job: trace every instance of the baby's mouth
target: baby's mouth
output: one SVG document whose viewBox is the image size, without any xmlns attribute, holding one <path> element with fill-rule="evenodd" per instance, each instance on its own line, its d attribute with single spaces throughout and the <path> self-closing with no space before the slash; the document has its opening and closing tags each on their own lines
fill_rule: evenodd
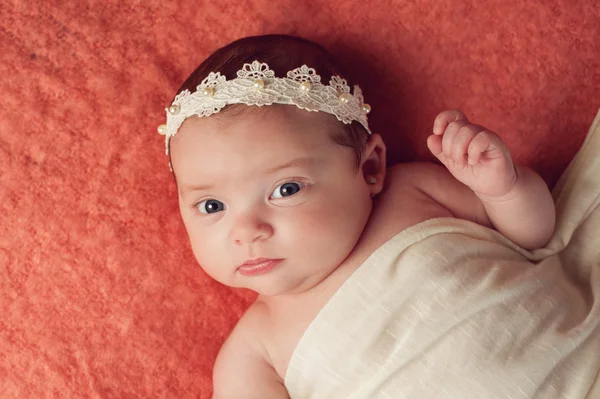
<svg viewBox="0 0 600 399">
<path fill-rule="evenodd" d="M 242 275 L 249 276 L 253 276 L 258 275 L 265 274 L 271 271 L 277 267 L 284 259 L 260 258 L 248 260 L 238 267 L 237 269 Z"/>
</svg>

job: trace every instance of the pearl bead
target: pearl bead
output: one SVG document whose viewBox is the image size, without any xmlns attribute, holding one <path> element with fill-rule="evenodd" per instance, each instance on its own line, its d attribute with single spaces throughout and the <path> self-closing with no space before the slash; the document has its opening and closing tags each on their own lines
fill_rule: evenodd
<svg viewBox="0 0 600 399">
<path fill-rule="evenodd" d="M 212 87 L 205 87 L 202 91 L 202 95 L 207 96 L 213 96 L 215 92 L 215 89 Z"/>
<path fill-rule="evenodd" d="M 179 105 L 173 105 L 169 107 L 168 112 L 172 115 L 177 115 L 179 113 L 180 109 Z"/>
<path fill-rule="evenodd" d="M 365 103 L 362 105 L 362 109 L 365 114 L 369 114 L 371 110 L 371 106 L 369 104 Z"/>
<path fill-rule="evenodd" d="M 253 87 L 256 89 L 263 89 L 265 85 L 264 81 L 261 79 L 254 79 L 253 82 Z"/>
<path fill-rule="evenodd" d="M 345 103 L 343 104 L 348 104 L 351 98 L 351 95 L 348 93 L 342 93 L 338 98 L 340 102 Z"/>
<path fill-rule="evenodd" d="M 160 135 L 166 135 L 167 131 L 167 126 L 164 124 L 162 124 L 158 126 L 157 130 Z"/>
<path fill-rule="evenodd" d="M 300 90 L 304 92 L 306 92 L 310 91 L 311 87 L 311 83 L 307 81 L 300 83 Z"/>
</svg>

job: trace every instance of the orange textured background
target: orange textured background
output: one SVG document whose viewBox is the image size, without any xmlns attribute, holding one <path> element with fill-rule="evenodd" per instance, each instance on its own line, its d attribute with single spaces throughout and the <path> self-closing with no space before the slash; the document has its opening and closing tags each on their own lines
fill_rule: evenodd
<svg viewBox="0 0 600 399">
<path fill-rule="evenodd" d="M 195 263 L 178 213 L 175 192 L 156 127 L 164 118 L 164 109 L 182 80 L 214 49 L 245 35 L 268 33 L 295 33 L 323 43 L 346 62 L 373 108 L 370 125 L 388 141 L 390 161 L 428 159 L 425 140 L 436 112 L 448 107 L 461 107 L 473 120 L 502 134 L 519 162 L 536 168 L 552 185 L 579 147 L 600 103 L 600 12 L 597 0 L 506 1 L 502 0 L 342 1 L 133 1 L 25 1 L 3 1 L 0 22 L 0 398 L 208 398 L 211 392 L 210 373 L 218 348 L 253 296 L 248 292 L 230 290 L 210 280 Z"/>
</svg>

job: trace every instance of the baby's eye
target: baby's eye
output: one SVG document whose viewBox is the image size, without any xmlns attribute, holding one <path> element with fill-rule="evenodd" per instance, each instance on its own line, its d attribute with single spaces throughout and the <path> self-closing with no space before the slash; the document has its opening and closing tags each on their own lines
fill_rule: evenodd
<svg viewBox="0 0 600 399">
<path fill-rule="evenodd" d="M 209 199 L 209 200 L 202 201 L 196 204 L 195 206 L 199 212 L 207 214 L 215 213 L 224 210 L 224 204 L 219 201 L 213 199 Z"/>
<path fill-rule="evenodd" d="M 275 199 L 287 197 L 291 196 L 295 194 L 301 190 L 304 186 L 304 184 L 296 182 L 288 182 L 278 186 L 274 191 L 271 196 L 271 198 Z"/>
</svg>

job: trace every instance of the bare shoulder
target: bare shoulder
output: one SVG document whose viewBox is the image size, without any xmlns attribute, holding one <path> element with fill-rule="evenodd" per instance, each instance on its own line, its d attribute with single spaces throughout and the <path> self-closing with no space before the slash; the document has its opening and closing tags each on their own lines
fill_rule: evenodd
<svg viewBox="0 0 600 399">
<path fill-rule="evenodd" d="M 281 379 L 269 362 L 267 353 L 260 340 L 260 330 L 261 320 L 264 316 L 264 310 L 259 303 L 255 303 L 244 314 L 220 350 L 213 371 L 213 399 L 246 398 L 289 398 L 286 390 Z"/>
<path fill-rule="evenodd" d="M 409 187 L 414 191 L 416 196 L 421 196 L 422 203 L 426 205 L 430 202 L 448 212 L 450 216 L 473 221 L 491 228 L 492 225 L 481 201 L 470 188 L 456 180 L 445 167 L 431 162 L 414 162 L 395 165 L 388 169 L 388 177 L 390 190 L 400 196 L 405 187 Z"/>
</svg>

